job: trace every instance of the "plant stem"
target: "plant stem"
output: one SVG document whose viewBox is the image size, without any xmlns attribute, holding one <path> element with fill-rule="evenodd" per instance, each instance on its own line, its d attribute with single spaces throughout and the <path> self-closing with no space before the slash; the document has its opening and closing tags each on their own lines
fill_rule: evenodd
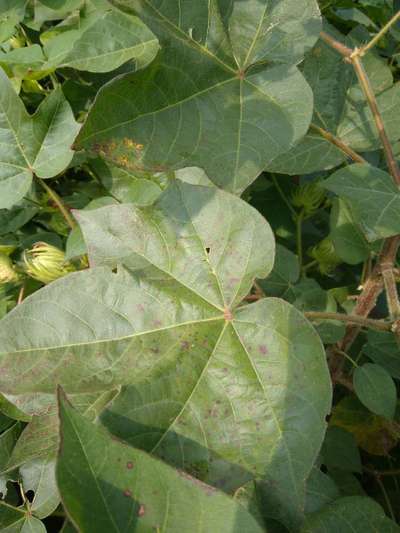
<svg viewBox="0 0 400 533">
<path fill-rule="evenodd" d="M 396 518 L 389 497 L 382 481 L 380 477 L 380 475 L 375 475 L 375 479 L 380 488 L 382 493 L 388 510 L 391 517 L 394 522 L 396 522 Z"/>
<path fill-rule="evenodd" d="M 45 183 L 45 181 L 40 178 L 36 177 L 39 184 L 44 188 L 56 205 L 64 217 L 67 223 L 72 230 L 76 225 L 76 224 L 67 207 L 63 203 L 61 199 L 58 194 Z"/>
<path fill-rule="evenodd" d="M 302 226 L 304 218 L 304 211 L 303 209 L 299 212 L 301 213 L 296 214 L 296 233 L 297 251 L 298 259 L 300 267 L 300 269 L 302 268 L 303 260 L 303 254 L 302 233 Z"/>
<path fill-rule="evenodd" d="M 25 289 L 25 285 L 23 284 L 20 289 L 19 292 L 17 301 L 17 305 L 20 305 L 22 303 L 24 296 Z"/>
<path fill-rule="evenodd" d="M 295 210 L 291 204 L 282 190 L 275 175 L 274 174 L 270 174 L 273 183 L 281 198 L 287 206 L 294 218 L 297 218 L 297 214 Z"/>
<path fill-rule="evenodd" d="M 377 105 L 377 101 L 368 77 L 361 60 L 356 49 L 354 53 L 351 57 L 351 61 L 355 70 L 366 99 L 371 110 L 384 151 L 388 167 L 396 184 L 400 187 L 400 171 L 393 153 L 393 150 L 385 129 L 382 117 Z"/>
<path fill-rule="evenodd" d="M 342 56 L 350 58 L 354 50 L 344 45 L 340 42 L 335 39 L 325 32 L 323 31 L 321 32 L 320 33 L 320 37 L 323 41 L 334 49 L 342 55 Z"/>
<path fill-rule="evenodd" d="M 394 157 L 392 148 L 390 142 L 386 133 L 382 117 L 378 108 L 376 98 L 367 74 L 360 58 L 360 48 L 353 49 L 347 47 L 326 33 L 321 31 L 320 35 L 321 39 L 336 50 L 352 64 L 356 73 L 362 89 L 372 113 L 377 129 L 380 138 L 382 143 L 388 167 L 396 184 L 400 186 L 400 170 Z"/>
<path fill-rule="evenodd" d="M 367 327 L 373 329 L 381 331 L 391 331 L 392 325 L 391 323 L 380 320 L 365 318 L 361 316 L 353 315 L 348 315 L 339 313 L 329 312 L 318 312 L 310 311 L 303 314 L 308 318 L 312 320 L 335 320 L 351 324 L 356 324 L 363 327 Z"/>
<path fill-rule="evenodd" d="M 354 161 L 360 163 L 367 164 L 367 161 L 363 157 L 358 154 L 347 145 L 338 138 L 329 132 L 312 123 L 311 122 L 310 129 L 318 133 L 329 142 L 337 147 L 344 153 Z"/>
<path fill-rule="evenodd" d="M 314 260 L 303 266 L 303 273 L 304 273 L 308 270 L 318 265 L 318 261 L 316 260 Z"/>
<path fill-rule="evenodd" d="M 356 368 L 359 366 L 356 361 L 347 354 L 347 353 L 340 350 L 336 350 L 336 354 L 337 353 L 341 355 L 345 358 Z"/>
<path fill-rule="evenodd" d="M 380 471 L 375 470 L 371 468 L 365 467 L 362 468 L 368 473 L 372 475 L 381 477 L 386 476 L 400 476 L 400 469 L 392 469 Z"/>
<path fill-rule="evenodd" d="M 377 44 L 377 43 L 381 38 L 390 28 L 396 21 L 400 19 L 400 9 L 379 32 L 375 35 L 373 39 L 371 39 L 369 43 L 361 48 L 359 52 L 359 54 L 361 57 L 369 50 Z"/>
</svg>

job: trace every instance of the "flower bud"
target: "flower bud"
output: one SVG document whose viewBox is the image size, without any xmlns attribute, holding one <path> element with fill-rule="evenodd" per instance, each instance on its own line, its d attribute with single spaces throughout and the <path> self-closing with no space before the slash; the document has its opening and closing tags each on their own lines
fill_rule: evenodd
<svg viewBox="0 0 400 533">
<path fill-rule="evenodd" d="M 310 215 L 317 211 L 323 202 L 325 198 L 325 191 L 316 183 L 306 183 L 306 184 L 299 186 L 293 194 L 291 200 L 293 205 L 298 208 L 303 209 L 306 215 Z"/>
<path fill-rule="evenodd" d="M 56 247 L 44 242 L 38 242 L 29 250 L 25 251 L 23 257 L 26 273 L 31 277 L 45 284 L 47 284 L 76 270 L 72 264 L 65 260 L 65 253 Z"/>
<path fill-rule="evenodd" d="M 336 253 L 332 240 L 328 236 L 310 250 L 309 255 L 317 261 L 319 265 L 319 269 L 322 274 L 328 274 L 334 270 L 342 261 Z"/>
<path fill-rule="evenodd" d="M 0 283 L 7 283 L 16 282 L 18 279 L 18 275 L 14 268 L 13 264 L 10 258 L 5 254 L 0 252 Z"/>
</svg>

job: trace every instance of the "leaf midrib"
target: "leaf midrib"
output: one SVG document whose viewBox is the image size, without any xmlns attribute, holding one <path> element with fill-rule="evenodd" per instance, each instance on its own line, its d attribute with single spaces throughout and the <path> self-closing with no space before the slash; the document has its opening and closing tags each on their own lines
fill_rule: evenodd
<svg viewBox="0 0 400 533">
<path fill-rule="evenodd" d="M 142 0 L 148 7 L 153 13 L 155 13 L 167 28 L 168 33 L 172 33 L 176 39 L 180 40 L 187 46 L 196 50 L 212 59 L 216 63 L 224 69 L 237 77 L 238 73 L 235 69 L 225 63 L 205 47 L 193 39 L 189 38 L 185 32 L 180 28 L 174 24 L 154 7 L 148 0 Z"/>
<path fill-rule="evenodd" d="M 105 343 L 119 342 L 125 340 L 133 339 L 133 338 L 160 332 L 167 331 L 171 329 L 210 322 L 225 321 L 224 315 L 219 315 L 205 319 L 194 320 L 170 325 L 165 327 L 152 330 L 148 330 L 115 338 L 97 340 L 78 343 L 64 344 L 56 346 L 31 348 L 6 352 L 0 352 L 0 357 L 32 352 L 39 351 L 49 351 L 75 347 L 97 345 Z M 24 315 L 22 318 L 31 318 Z M 14 320 L 20 318 L 14 316 Z"/>
</svg>

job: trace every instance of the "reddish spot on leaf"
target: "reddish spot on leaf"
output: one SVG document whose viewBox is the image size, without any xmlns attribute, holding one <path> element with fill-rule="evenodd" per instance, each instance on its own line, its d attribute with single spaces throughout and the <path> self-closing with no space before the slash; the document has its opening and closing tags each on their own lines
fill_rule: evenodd
<svg viewBox="0 0 400 533">
<path fill-rule="evenodd" d="M 127 469 L 133 469 L 134 466 L 133 461 L 132 463 L 131 461 L 127 463 Z"/>
<path fill-rule="evenodd" d="M 145 515 L 145 506 L 141 504 L 138 511 L 138 516 L 141 517 Z"/>
<path fill-rule="evenodd" d="M 260 345 L 259 348 L 259 352 L 264 355 L 267 355 L 268 354 L 268 350 L 267 346 L 264 345 Z"/>
<path fill-rule="evenodd" d="M 133 496 L 132 495 L 131 491 L 128 489 L 127 488 L 124 492 L 124 496 L 129 497 Z"/>
</svg>

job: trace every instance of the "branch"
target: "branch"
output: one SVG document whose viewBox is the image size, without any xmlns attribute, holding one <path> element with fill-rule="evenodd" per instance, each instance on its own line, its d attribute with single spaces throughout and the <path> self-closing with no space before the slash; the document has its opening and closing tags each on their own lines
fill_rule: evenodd
<svg viewBox="0 0 400 533">
<path fill-rule="evenodd" d="M 62 214 L 67 223 L 72 230 L 76 225 L 76 224 L 67 207 L 63 204 L 62 200 L 57 193 L 46 184 L 45 181 L 40 178 L 36 177 L 37 181 L 48 194 L 54 202 Z"/>
<path fill-rule="evenodd" d="M 320 33 L 320 37 L 323 41 L 334 49 L 338 52 L 344 57 L 350 58 L 354 50 L 344 45 L 340 42 L 335 39 L 325 32 L 323 31 L 321 32 Z"/>
<path fill-rule="evenodd" d="M 320 134 L 324 138 L 332 144 L 336 146 L 354 161 L 360 163 L 367 164 L 367 161 L 363 157 L 358 154 L 347 145 L 338 138 L 329 132 L 312 123 L 311 122 L 310 128 Z"/>
<path fill-rule="evenodd" d="M 376 304 L 377 299 L 383 289 L 382 273 L 386 279 L 385 283 L 388 290 L 388 302 L 391 309 L 396 314 L 400 307 L 398 300 L 397 288 L 393 287 L 394 277 L 387 274 L 388 270 L 393 272 L 397 253 L 400 245 L 400 236 L 395 236 L 386 240 L 379 258 L 371 274 L 364 284 L 363 290 L 353 311 L 352 316 L 357 316 L 366 319 Z M 371 84 L 363 66 L 360 56 L 362 52 L 358 49 L 352 50 L 324 32 L 321 32 L 320 36 L 322 40 L 342 55 L 346 61 L 352 64 L 372 113 L 383 148 L 388 168 L 396 185 L 400 186 L 400 172 L 388 137 L 384 125 Z M 359 327 L 351 325 L 347 329 L 346 335 L 339 345 L 339 349 L 346 352 L 355 339 L 359 332 Z M 339 361 L 337 357 L 332 356 L 330 360 L 330 367 L 333 375 L 339 375 L 343 366 L 343 361 Z M 397 334 L 398 321 L 392 324 L 393 331 Z M 364 51 L 368 50 L 376 41 L 368 44 Z"/>
<path fill-rule="evenodd" d="M 305 312 L 304 315 L 311 320 L 335 320 L 351 324 L 356 324 L 362 327 L 366 327 L 374 329 L 381 331 L 392 331 L 392 323 L 379 320 L 371 319 L 360 316 L 354 315 L 349 315 L 337 313 L 329 312 Z"/>
<path fill-rule="evenodd" d="M 381 114 L 378 108 L 377 101 L 368 77 L 361 60 L 359 56 L 359 50 L 355 49 L 354 53 L 351 56 L 351 61 L 355 70 L 361 86 L 370 108 L 381 140 L 388 168 L 396 184 L 400 187 L 400 171 L 393 153 L 392 147 L 386 132 Z"/>
<path fill-rule="evenodd" d="M 377 43 L 396 21 L 400 19 L 400 9 L 389 21 L 375 36 L 368 44 L 362 47 L 359 51 L 359 56 L 361 57 Z"/>
</svg>

